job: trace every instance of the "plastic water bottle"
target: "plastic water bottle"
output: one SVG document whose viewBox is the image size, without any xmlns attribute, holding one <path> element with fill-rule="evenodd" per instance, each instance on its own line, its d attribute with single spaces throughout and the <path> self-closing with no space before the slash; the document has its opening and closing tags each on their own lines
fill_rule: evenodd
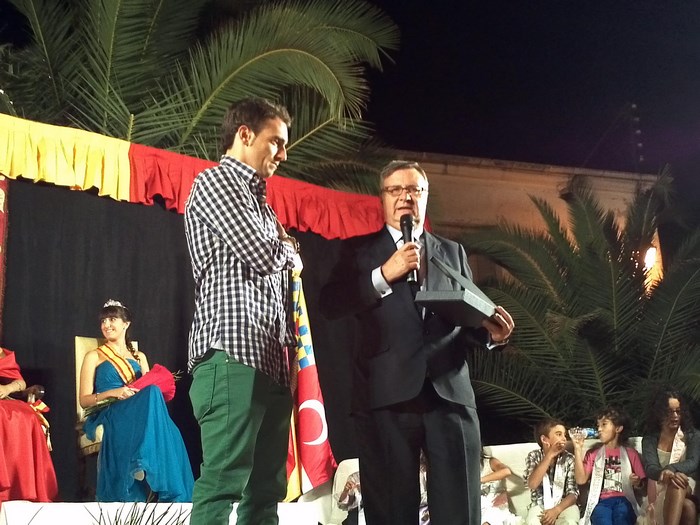
<svg viewBox="0 0 700 525">
<path fill-rule="evenodd" d="M 596 439 L 599 435 L 597 429 L 589 427 L 574 427 L 569 429 L 569 433 L 570 437 L 574 440 Z"/>
<path fill-rule="evenodd" d="M 586 432 L 585 436 L 586 435 L 585 439 L 597 439 L 599 436 L 598 430 L 594 428 L 590 427 L 585 427 L 581 429 Z"/>
</svg>

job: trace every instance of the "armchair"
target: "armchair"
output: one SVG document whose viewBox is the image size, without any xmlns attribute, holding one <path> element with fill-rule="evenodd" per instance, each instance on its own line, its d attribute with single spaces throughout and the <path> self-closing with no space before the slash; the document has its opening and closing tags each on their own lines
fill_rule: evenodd
<svg viewBox="0 0 700 525">
<path fill-rule="evenodd" d="M 103 430 L 101 426 L 97 429 L 95 440 L 90 440 L 85 434 L 82 429 L 86 416 L 85 411 L 80 404 L 80 373 L 84 357 L 88 352 L 97 348 L 104 343 L 105 340 L 91 337 L 75 336 L 75 367 L 76 397 L 75 395 L 77 420 L 76 429 L 78 432 L 78 448 L 80 457 L 84 458 L 99 452 L 103 434 Z"/>
</svg>

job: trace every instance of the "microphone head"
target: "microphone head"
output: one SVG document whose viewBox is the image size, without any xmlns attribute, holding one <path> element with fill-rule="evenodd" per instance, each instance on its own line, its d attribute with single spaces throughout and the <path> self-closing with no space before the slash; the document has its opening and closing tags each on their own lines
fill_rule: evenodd
<svg viewBox="0 0 700 525">
<path fill-rule="evenodd" d="M 412 214 L 408 213 L 406 213 L 400 217 L 400 224 L 402 229 L 405 227 L 410 227 L 412 230 L 414 223 L 414 219 Z"/>
<path fill-rule="evenodd" d="M 409 242 L 412 238 L 413 222 L 414 224 L 413 216 L 410 214 L 405 214 L 400 217 L 400 227 L 402 235 L 404 242 Z"/>
</svg>

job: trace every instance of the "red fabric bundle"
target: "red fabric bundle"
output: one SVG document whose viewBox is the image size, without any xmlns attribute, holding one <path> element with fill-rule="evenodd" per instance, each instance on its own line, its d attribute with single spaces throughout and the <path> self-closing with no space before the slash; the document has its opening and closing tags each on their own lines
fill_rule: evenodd
<svg viewBox="0 0 700 525">
<path fill-rule="evenodd" d="M 158 364 L 154 364 L 150 371 L 145 374 L 141 377 L 132 382 L 129 386 L 138 389 L 142 389 L 148 386 L 153 385 L 157 386 L 161 391 L 166 402 L 172 400 L 175 394 L 176 389 L 174 376 L 168 369 Z"/>
</svg>

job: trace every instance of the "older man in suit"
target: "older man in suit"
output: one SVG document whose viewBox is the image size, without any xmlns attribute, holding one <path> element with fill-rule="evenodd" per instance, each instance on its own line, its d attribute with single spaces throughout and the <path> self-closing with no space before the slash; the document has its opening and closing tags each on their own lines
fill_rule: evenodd
<svg viewBox="0 0 700 525">
<path fill-rule="evenodd" d="M 480 525 L 480 431 L 465 353 L 476 344 L 495 346 L 505 344 L 513 329 L 513 319 L 502 307 L 479 328 L 460 327 L 441 317 L 416 307 L 414 297 L 417 287 L 427 290 L 457 290 L 461 285 L 443 274 L 430 260 L 433 256 L 471 278 L 465 250 L 459 244 L 424 231 L 428 192 L 428 178 L 418 162 L 392 161 L 380 172 L 381 196 L 386 225 L 379 232 L 349 240 L 333 278 L 322 290 L 320 306 L 329 318 L 355 314 L 361 327 L 361 345 L 357 352 L 353 379 L 355 403 L 354 408 L 359 447 L 361 482 L 366 517 L 368 525 L 408 524 L 417 522 L 420 498 L 419 473 L 420 450 L 425 452 L 428 464 L 428 493 L 431 524 L 436 525 Z M 400 227 L 401 216 L 412 215 L 414 240 L 404 243 Z M 408 282 L 407 277 L 415 269 L 418 284 Z"/>
</svg>

